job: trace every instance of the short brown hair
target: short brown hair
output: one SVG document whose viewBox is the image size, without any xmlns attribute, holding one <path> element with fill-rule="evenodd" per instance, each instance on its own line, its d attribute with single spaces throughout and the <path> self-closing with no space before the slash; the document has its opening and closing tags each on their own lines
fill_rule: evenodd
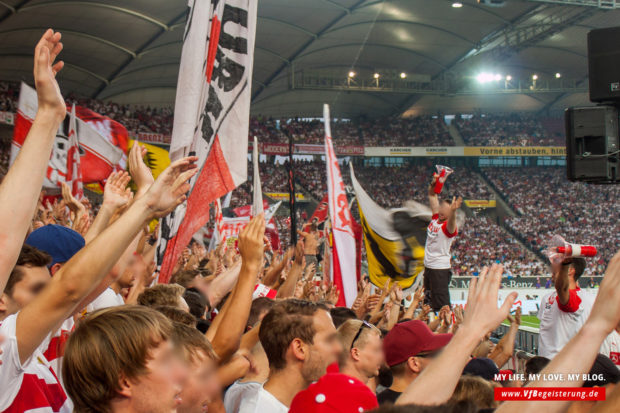
<svg viewBox="0 0 620 413">
<path fill-rule="evenodd" d="M 182 352 L 184 359 L 189 362 L 193 362 L 199 358 L 200 358 L 200 353 L 212 360 L 216 361 L 220 360 L 214 351 L 211 344 L 203 334 L 196 329 L 177 322 L 173 322 L 172 340 L 175 344 Z"/>
<path fill-rule="evenodd" d="M 163 315 L 153 309 L 141 306 L 130 306 L 126 305 L 97 310 L 83 319 L 69 338 L 65 352 L 62 371 L 65 389 L 73 402 L 75 411 L 79 413 L 106 413 L 110 411 L 110 403 L 121 389 L 120 378 L 134 379 L 148 372 L 146 365 L 150 358 L 151 351 L 170 338 L 172 331 L 172 323 Z"/>
<path fill-rule="evenodd" d="M 197 319 L 191 314 L 177 307 L 173 306 L 157 306 L 153 308 L 161 313 L 169 319 L 174 322 L 180 323 L 193 328 L 196 328 L 197 323 Z"/>
<path fill-rule="evenodd" d="M 259 333 L 259 337 L 269 361 L 269 365 L 271 369 L 278 370 L 283 369 L 286 365 L 286 357 L 285 355 L 290 344 L 295 338 L 300 338 L 304 343 L 312 344 L 315 333 L 314 323 L 312 318 L 317 311 L 322 310 L 329 311 L 325 305 L 308 301 L 293 299 L 289 299 L 275 303 L 262 321 Z"/>
<path fill-rule="evenodd" d="M 272 308 L 274 304 L 274 300 L 267 297 L 258 297 L 253 301 L 251 306 L 247 324 L 248 327 L 253 327 L 259 320 L 262 313 L 267 312 Z"/>
<path fill-rule="evenodd" d="M 153 307 L 163 305 L 178 307 L 181 299 L 185 290 L 183 287 L 177 284 L 157 284 L 144 290 L 137 298 L 138 304 L 145 306 Z"/>
<path fill-rule="evenodd" d="M 197 270 L 181 270 L 174 274 L 171 279 L 169 283 L 175 283 L 180 285 L 185 288 L 189 288 L 193 280 L 198 276 L 202 276 L 201 272 Z"/>
<path fill-rule="evenodd" d="M 23 279 L 23 272 L 20 266 L 31 267 L 47 267 L 52 261 L 52 257 L 48 254 L 36 248 L 26 244 L 24 244 L 21 250 L 14 268 L 10 274 L 4 291 L 8 296 L 12 295 L 14 286 Z"/>
</svg>

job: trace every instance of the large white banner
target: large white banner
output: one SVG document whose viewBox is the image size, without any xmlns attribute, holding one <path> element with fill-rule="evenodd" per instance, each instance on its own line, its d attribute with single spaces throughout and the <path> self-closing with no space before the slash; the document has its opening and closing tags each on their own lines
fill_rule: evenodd
<svg viewBox="0 0 620 413">
<path fill-rule="evenodd" d="M 331 134 L 329 106 L 325 103 L 324 107 L 325 137 L 325 148 L 327 172 L 328 203 L 333 235 L 333 262 L 331 268 L 333 272 L 333 280 L 340 291 L 340 295 L 338 305 L 352 306 L 357 294 L 356 247 L 351 214 L 348 203 L 345 187 L 333 146 Z"/>
</svg>

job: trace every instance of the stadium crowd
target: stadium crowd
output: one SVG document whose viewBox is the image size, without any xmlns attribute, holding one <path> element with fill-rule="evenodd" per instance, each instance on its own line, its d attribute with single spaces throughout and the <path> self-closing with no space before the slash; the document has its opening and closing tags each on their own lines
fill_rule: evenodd
<svg viewBox="0 0 620 413">
<path fill-rule="evenodd" d="M 485 169 L 484 173 L 509 203 L 520 215 L 513 218 L 507 218 L 506 222 L 523 240 L 532 250 L 542 252 L 546 249 L 548 240 L 555 234 L 561 234 L 567 241 L 588 245 L 595 245 L 598 250 L 595 265 L 588 268 L 587 274 L 601 275 L 618 246 L 618 237 L 610 234 L 620 234 L 620 209 L 618 205 L 620 190 L 619 186 L 595 186 L 567 181 L 563 170 L 556 168 L 527 168 L 527 174 L 520 168 Z"/>
<path fill-rule="evenodd" d="M 48 29 L 36 46 L 33 65 L 39 109 L 17 158 L 0 184 L 0 325 L 0 411 L 15 412 L 252 412 L 380 412 L 557 412 L 584 407 L 581 401 L 537 400 L 499 402 L 495 389 L 524 386 L 546 388 L 566 387 L 577 392 L 608 391 L 607 400 L 587 405 L 601 412 L 618 411 L 620 373 L 609 357 L 598 355 L 599 350 L 620 323 L 620 252 L 611 259 L 588 317 L 557 335 L 559 349 L 547 360 L 532 359 L 526 370 L 552 379 L 528 378 L 527 384 L 507 376 L 512 370 L 499 371 L 512 360 L 521 312 L 509 313 L 518 295 L 513 291 L 498 305 L 498 292 L 504 267 L 498 264 L 482 268 L 470 287 L 466 306 L 445 306 L 436 314 L 430 312 L 422 287 L 409 295 L 396 282 L 377 289 L 361 279 L 350 307 L 335 307 L 341 298 L 338 289 L 326 279 L 317 279 L 314 265 L 306 265 L 303 241 L 281 253 L 272 251 L 264 241 L 265 221 L 260 213 L 240 233 L 235 248 L 222 243 L 212 252 L 196 242 L 184 250 L 171 272 L 171 283 L 157 283 L 154 260 L 157 232 L 149 229 L 148 223 L 164 217 L 185 200 L 191 178 L 197 173 L 196 157 L 179 158 L 154 179 L 144 161 L 145 151 L 136 144 L 128 155 L 129 172 L 114 172 L 107 181 L 101 205 L 96 212 L 87 200 L 77 200 L 65 184 L 61 200 L 50 205 L 42 200 L 41 189 L 56 132 L 66 115 L 66 105 L 55 79 L 63 64 L 55 61 L 62 48 L 60 34 Z M 557 282 L 575 282 L 579 261 L 570 260 L 552 268 Z M 508 331 L 494 346 L 489 339 L 490 333 L 507 319 Z M 575 372 L 575 377 L 562 380 L 560 375 Z M 585 381 L 581 374 L 598 373 Z M 491 258 L 511 260 L 508 254 Z M 479 260 L 469 256 L 467 266 Z M 133 180 L 135 193 L 127 187 Z"/>
<path fill-rule="evenodd" d="M 456 117 L 455 123 L 466 144 L 473 146 L 555 146 L 564 144 L 563 131 L 559 131 L 551 126 L 547 119 L 527 114 L 512 113 L 504 115 L 489 114 L 485 115 L 475 115 L 468 119 Z"/>
</svg>

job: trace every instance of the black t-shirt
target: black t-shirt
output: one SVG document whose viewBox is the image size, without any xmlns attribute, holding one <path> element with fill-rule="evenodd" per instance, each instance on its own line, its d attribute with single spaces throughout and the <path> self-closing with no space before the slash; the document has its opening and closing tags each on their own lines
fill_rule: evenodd
<svg viewBox="0 0 620 413">
<path fill-rule="evenodd" d="M 403 393 L 394 391 L 388 388 L 377 395 L 378 404 L 395 403 L 398 398 L 398 397 Z"/>
</svg>

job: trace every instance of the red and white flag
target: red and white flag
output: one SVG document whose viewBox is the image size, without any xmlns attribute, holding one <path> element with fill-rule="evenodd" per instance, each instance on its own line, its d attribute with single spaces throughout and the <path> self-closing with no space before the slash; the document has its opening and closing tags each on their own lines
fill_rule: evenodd
<svg viewBox="0 0 620 413">
<path fill-rule="evenodd" d="M 88 123 L 80 118 L 80 107 L 75 107 L 77 116 L 66 118 L 64 123 L 60 125 L 56 136 L 43 186 L 47 190 L 60 192 L 59 188 L 61 182 L 69 182 L 73 179 L 67 179 L 68 176 L 77 176 L 67 168 L 71 157 L 78 152 L 80 159 L 79 163 L 82 176 L 82 182 L 87 183 L 101 182 L 105 180 L 121 160 L 124 153 L 120 148 L 111 143 Z M 18 104 L 18 108 L 13 135 L 11 154 L 11 165 L 19 152 L 27 136 L 37 111 L 38 105 L 36 91 L 22 82 Z M 76 147 L 69 142 L 72 120 L 76 121 L 72 129 L 76 131 L 74 135 L 79 137 L 79 143 L 80 151 L 73 151 L 69 157 L 71 149 Z M 70 169 L 73 170 L 74 161 Z"/>
<path fill-rule="evenodd" d="M 70 115 L 68 139 L 69 147 L 67 156 L 66 177 L 66 182 L 71 189 L 72 195 L 78 199 L 83 198 L 83 189 L 82 174 L 80 164 L 80 155 L 79 140 L 77 134 L 77 120 L 76 116 L 75 105 L 72 105 L 72 109 Z"/>
<path fill-rule="evenodd" d="M 340 291 L 340 295 L 337 305 L 351 307 L 357 295 L 356 252 L 356 247 L 351 214 L 349 207 L 344 184 L 334 149 L 331 135 L 329 105 L 324 104 L 325 138 L 325 148 L 327 172 L 328 200 L 328 206 L 333 236 L 333 247 L 331 271 L 334 283 Z"/>
<path fill-rule="evenodd" d="M 170 155 L 172 161 L 191 154 L 198 156 L 200 172 L 193 181 L 188 200 L 162 221 L 160 242 L 158 249 L 158 261 L 161 265 L 160 282 L 166 283 L 170 278 L 171 272 L 181 253 L 196 231 L 208 222 L 209 214 L 208 205 L 247 180 L 247 154 L 253 56 L 255 39 L 257 8 L 257 0 L 189 0 L 189 11 L 185 31 L 178 81 Z"/>
</svg>

